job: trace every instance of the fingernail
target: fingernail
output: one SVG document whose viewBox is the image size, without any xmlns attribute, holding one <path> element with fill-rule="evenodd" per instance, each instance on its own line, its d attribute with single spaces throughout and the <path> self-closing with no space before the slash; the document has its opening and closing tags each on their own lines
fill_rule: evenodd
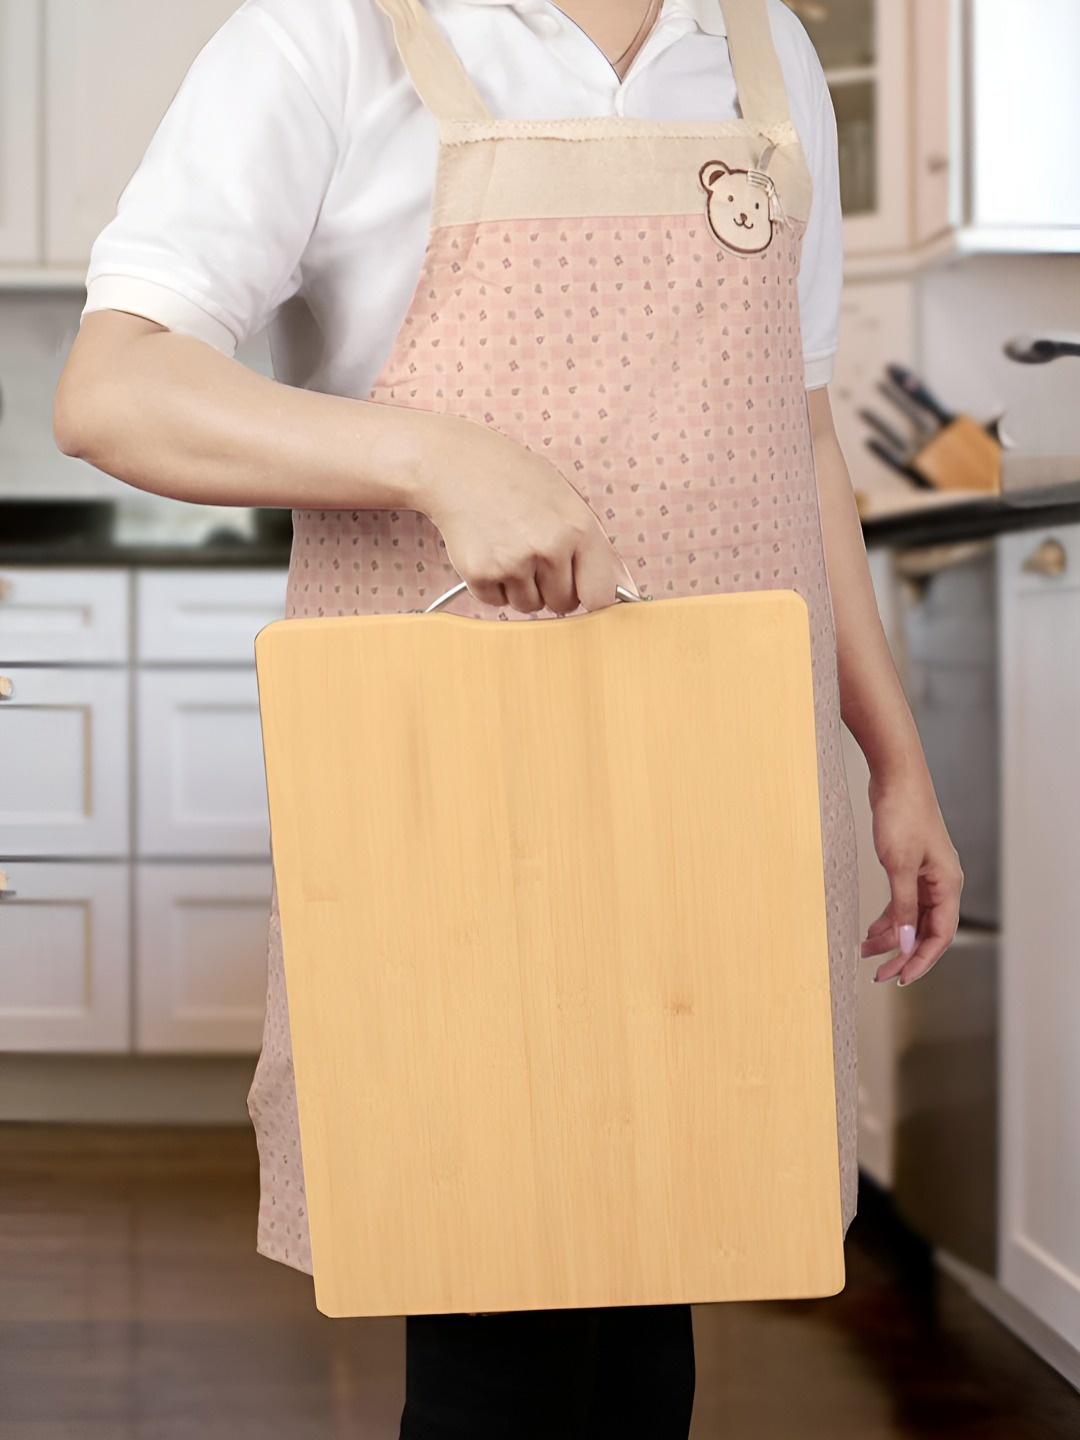
<svg viewBox="0 0 1080 1440">
<path fill-rule="evenodd" d="M 915 926 L 910 924 L 900 926 L 899 931 L 900 949 L 904 954 L 909 954 L 913 951 L 915 944 Z"/>
</svg>

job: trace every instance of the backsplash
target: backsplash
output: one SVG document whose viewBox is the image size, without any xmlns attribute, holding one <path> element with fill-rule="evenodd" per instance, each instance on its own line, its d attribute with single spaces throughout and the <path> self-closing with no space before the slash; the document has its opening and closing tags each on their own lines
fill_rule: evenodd
<svg viewBox="0 0 1080 1440">
<path fill-rule="evenodd" d="M 1001 346 L 1012 337 L 1070 331 L 1080 335 L 1080 255 L 981 255 L 932 269 L 921 277 L 916 294 L 917 367 L 948 408 L 986 419 L 1005 410 L 1005 430 L 1018 451 L 1035 454 L 1080 457 L 1080 359 L 1065 358 L 1041 365 L 1024 365 L 1007 359 Z"/>
<path fill-rule="evenodd" d="M 123 543 L 197 543 L 213 530 L 227 528 L 245 536 L 251 533 L 252 519 L 248 508 L 189 504 L 142 491 L 58 450 L 52 436 L 53 397 L 66 357 L 77 333 L 85 292 L 0 292 L 0 498 L 108 498 L 117 502 L 117 539 Z M 272 374 L 265 332 L 241 347 L 237 358 L 263 374 Z"/>
</svg>

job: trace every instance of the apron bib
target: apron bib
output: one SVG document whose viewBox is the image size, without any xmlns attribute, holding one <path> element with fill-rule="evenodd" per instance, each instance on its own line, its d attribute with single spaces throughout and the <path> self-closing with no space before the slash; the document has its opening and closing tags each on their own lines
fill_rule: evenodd
<svg viewBox="0 0 1080 1440">
<path fill-rule="evenodd" d="M 717 0 L 722 3 L 742 119 L 698 123 L 613 116 L 535 120 L 494 120 L 422 0 L 376 0 L 392 21 L 397 48 L 418 95 L 440 124 L 428 244 L 408 311 L 367 400 L 457 415 L 488 425 L 549 459 L 592 507 L 643 595 L 658 598 L 750 589 L 794 589 L 809 609 L 829 943 L 842 1212 L 845 1233 L 855 1213 L 857 1183 L 856 990 L 860 947 L 855 826 L 843 761 L 835 633 L 825 560 L 805 382 L 798 290 L 801 248 L 812 197 L 811 175 L 791 118 L 765 0 Z M 297 510 L 284 617 L 421 610 L 459 581 L 436 526 L 416 511 Z M 261 1053 L 247 1101 L 261 1155 L 258 1253 L 312 1273 L 276 889 L 271 900 L 267 1005 Z M 484 604 L 464 593 L 452 612 L 481 619 L 528 620 L 539 617 Z"/>
</svg>

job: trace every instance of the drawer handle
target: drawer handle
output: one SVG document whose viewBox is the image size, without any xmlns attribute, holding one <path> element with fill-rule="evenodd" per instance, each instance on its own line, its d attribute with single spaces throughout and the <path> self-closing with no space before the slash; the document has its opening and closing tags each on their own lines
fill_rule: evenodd
<svg viewBox="0 0 1080 1440">
<path fill-rule="evenodd" d="M 0 676 L 0 700 L 8 699 L 12 696 L 14 689 L 12 680 L 6 676 Z"/>
<path fill-rule="evenodd" d="M 8 599 L 12 595 L 14 588 L 14 582 L 4 577 L 0 577 L 0 601 Z"/>
<path fill-rule="evenodd" d="M 6 871 L 0 870 L 0 900 L 7 898 L 14 897 L 17 893 L 8 887 L 7 876 Z"/>
<path fill-rule="evenodd" d="M 1067 556 L 1063 545 L 1055 539 L 1045 539 L 1022 563 L 1021 569 L 1049 576 L 1061 575 L 1066 568 Z"/>
</svg>

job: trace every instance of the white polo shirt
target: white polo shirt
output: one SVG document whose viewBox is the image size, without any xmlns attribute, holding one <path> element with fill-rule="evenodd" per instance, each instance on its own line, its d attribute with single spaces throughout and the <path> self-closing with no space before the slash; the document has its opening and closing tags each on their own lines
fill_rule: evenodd
<svg viewBox="0 0 1080 1440">
<path fill-rule="evenodd" d="M 225 354 L 267 325 L 275 376 L 286 384 L 364 399 L 388 356 L 418 280 L 428 231 L 437 146 L 437 120 L 419 101 L 397 52 L 388 15 L 372 0 L 245 0 L 196 57 L 91 255 L 84 314 L 107 307 L 132 312 L 214 345 Z M 720 0 L 664 0 L 660 16 L 622 82 L 600 47 L 550 0 L 423 0 L 495 118 L 539 118 L 604 115 L 714 121 L 739 117 Z M 802 24 L 781 0 L 768 0 L 774 36 L 788 88 L 792 117 L 812 171 L 814 194 L 798 279 L 807 387 L 828 384 L 836 351 L 843 258 L 835 115 L 820 63 Z"/>
</svg>

